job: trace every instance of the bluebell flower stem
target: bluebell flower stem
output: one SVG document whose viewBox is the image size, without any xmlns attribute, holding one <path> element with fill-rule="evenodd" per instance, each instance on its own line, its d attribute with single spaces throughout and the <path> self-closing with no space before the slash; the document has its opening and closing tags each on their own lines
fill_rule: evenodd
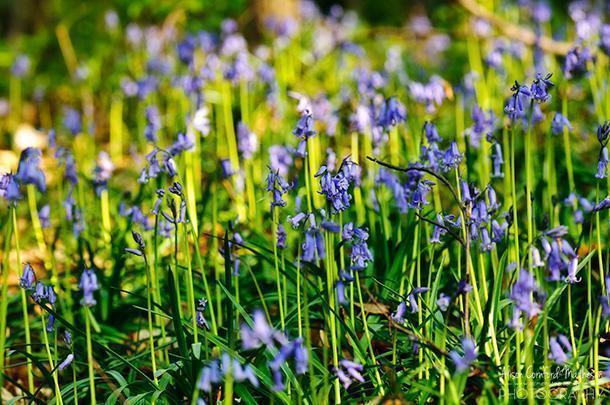
<svg viewBox="0 0 610 405">
<path fill-rule="evenodd" d="M 30 327 L 27 304 L 27 297 L 25 289 L 20 289 L 21 295 L 22 313 L 24 324 L 24 328 L 26 348 L 26 353 L 30 356 L 32 352 L 31 345 Z M 12 223 L 15 246 L 15 250 L 17 258 L 18 268 L 22 265 L 21 256 L 19 231 L 18 227 L 16 210 L 16 206 L 11 206 Z M 28 383 L 28 388 L 30 392 L 34 392 L 34 383 L 31 359 L 28 357 L 26 363 Z"/>
<path fill-rule="evenodd" d="M 91 331 L 90 310 L 88 306 L 84 306 L 85 327 L 86 337 L 87 356 L 88 370 L 88 374 L 90 394 L 90 403 L 94 405 L 96 404 L 95 381 L 95 377 L 93 369 L 93 356 L 91 338 Z"/>
<path fill-rule="evenodd" d="M 52 353 L 51 353 L 48 335 L 46 328 L 46 323 L 44 309 L 41 313 L 41 328 L 43 336 L 43 340 L 48 361 L 50 370 L 55 370 L 55 364 Z M 52 373 L 55 395 L 55 399 L 57 404 L 62 405 L 63 401 L 58 379 L 57 370 Z"/>
<path fill-rule="evenodd" d="M 187 298 L 189 313 L 193 330 L 194 343 L 198 343 L 197 323 L 196 318 L 195 301 L 193 279 L 193 275 L 190 255 L 189 250 L 190 248 L 188 242 L 188 234 L 185 230 L 184 235 L 184 249 L 186 258 L 187 270 Z"/>
<path fill-rule="evenodd" d="M 362 296 L 362 292 L 360 280 L 360 276 L 358 271 L 355 272 L 356 285 L 361 313 L 364 331 L 371 360 L 371 364 L 375 366 L 374 371 L 378 389 L 381 396 L 385 394 L 378 367 L 377 369 L 377 364 L 376 357 L 372 346 L 372 342 L 369 331 L 365 308 Z"/>
<path fill-rule="evenodd" d="M 273 237 L 273 241 L 274 263 L 277 294 L 278 303 L 280 315 L 281 325 L 282 330 L 285 330 L 285 315 L 283 303 L 283 299 L 279 266 L 278 250 L 277 247 L 277 227 L 278 221 L 276 208 L 275 206 L 271 208 L 272 219 Z"/>
<path fill-rule="evenodd" d="M 13 235 L 13 222 L 9 219 L 6 223 L 7 228 L 4 233 L 4 253 L 0 267 L 2 274 L 2 281 L 0 289 L 0 370 L 4 370 L 5 364 L 5 348 L 7 333 L 6 334 L 7 320 L 7 312 L 9 300 L 8 293 L 8 280 L 10 268 L 9 262 L 10 258 L 10 246 Z M 0 387 L 3 387 L 4 379 L 4 374 L 0 372 Z M 8 211 L 11 211 L 15 208 L 11 207 Z"/>
<path fill-rule="evenodd" d="M 151 267 L 148 262 L 146 254 L 144 254 L 145 269 L 146 273 L 147 307 L 148 337 L 149 343 L 149 347 L 151 359 L 151 365 L 153 376 L 153 380 L 156 386 L 158 384 L 157 375 L 156 358 L 155 351 L 154 334 L 152 312 L 152 292 L 153 288 L 152 277 L 152 271 Z M 196 333 L 193 334 L 196 336 Z"/>
<path fill-rule="evenodd" d="M 569 130 L 565 125 L 563 128 L 563 136 L 564 150 L 565 160 L 568 178 L 569 190 L 575 190 L 575 186 L 574 182 L 572 160 L 571 152 L 570 135 Z M 568 103 L 567 94 L 569 91 L 569 83 L 568 85 L 568 89 L 565 93 L 562 98 L 562 114 L 567 120 L 568 116 Z"/>
<path fill-rule="evenodd" d="M 47 251 L 43 233 L 41 223 L 38 212 L 36 202 L 36 189 L 34 184 L 27 184 L 27 193 L 28 205 L 31 219 L 38 247 L 43 258 L 47 263 Z"/>
</svg>

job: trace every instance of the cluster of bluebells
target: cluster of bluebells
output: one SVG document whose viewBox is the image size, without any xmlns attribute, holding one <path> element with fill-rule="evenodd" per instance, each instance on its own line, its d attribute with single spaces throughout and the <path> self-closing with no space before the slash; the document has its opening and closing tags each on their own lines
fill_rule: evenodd
<svg viewBox="0 0 610 405">
<path fill-rule="evenodd" d="M 29 292 L 32 298 L 37 304 L 42 305 L 47 303 L 54 309 L 57 299 L 57 295 L 52 285 L 48 285 L 36 279 L 35 273 L 30 263 L 25 263 L 22 274 L 19 280 L 19 286 L 24 290 Z M 50 313 L 47 323 L 45 327 L 48 333 L 54 330 L 55 317 Z"/>
<path fill-rule="evenodd" d="M 608 172 L 607 168 L 609 160 L 607 147 L 608 141 L 610 137 L 610 122 L 604 122 L 603 124 L 599 125 L 596 133 L 598 141 L 601 147 L 598 158 L 598 163 L 595 178 L 602 179 L 607 177 Z"/>
<path fill-rule="evenodd" d="M 0 176 L 0 197 L 4 198 L 7 202 L 14 204 L 22 198 L 21 186 L 32 184 L 41 192 L 45 192 L 47 187 L 44 173 L 40 167 L 42 154 L 40 150 L 36 148 L 27 148 L 22 151 L 17 171 L 15 174 L 7 173 Z"/>
<path fill-rule="evenodd" d="M 461 162 L 463 158 L 455 141 L 451 142 L 447 149 L 443 150 L 438 146 L 442 139 L 435 125 L 431 122 L 425 122 L 423 130 L 426 138 L 428 142 L 428 146 L 422 146 L 420 161 L 415 163 L 413 167 L 421 166 L 429 169 L 435 172 L 446 173 L 457 168 Z"/>
<path fill-rule="evenodd" d="M 84 269 L 78 286 L 81 291 L 83 295 L 81 302 L 82 305 L 89 307 L 93 306 L 97 304 L 94 294 L 100 287 L 99 286 L 97 276 L 93 269 Z"/>
<path fill-rule="evenodd" d="M 462 203 L 465 208 L 466 217 L 465 221 L 468 228 L 468 236 L 471 242 L 478 242 L 478 245 L 482 252 L 487 252 L 493 249 L 495 245 L 503 240 L 507 232 L 509 225 L 510 216 L 499 211 L 500 205 L 493 187 L 489 184 L 481 193 L 476 187 L 472 187 L 465 181 L 461 181 L 461 193 Z"/>
<path fill-rule="evenodd" d="M 361 383 L 365 382 L 365 378 L 361 374 L 364 368 L 363 365 L 347 359 L 341 359 L 337 367 L 333 367 L 333 371 L 345 389 L 348 389 L 351 384 L 356 381 Z"/>
<path fill-rule="evenodd" d="M 358 184 L 360 179 L 360 167 L 348 158 L 345 158 L 336 174 L 333 175 L 328 168 L 324 164 L 314 176 L 319 178 L 321 191 L 330 205 L 330 209 L 332 213 L 344 211 L 349 208 L 352 197 L 349 193 L 349 188 L 352 183 Z"/>
<path fill-rule="evenodd" d="M 242 346 L 244 350 L 252 350 L 263 346 L 276 352 L 273 359 L 268 364 L 269 368 L 273 375 L 274 387 L 275 391 L 282 391 L 285 387 L 281 367 L 291 359 L 294 361 L 294 369 L 297 374 L 305 374 L 308 369 L 309 356 L 307 350 L 304 345 L 302 338 L 298 338 L 291 341 L 284 333 L 277 330 L 270 326 L 266 319 L 265 314 L 261 311 L 255 311 L 252 316 L 252 327 L 242 323 L 241 330 Z"/>
<path fill-rule="evenodd" d="M 274 207 L 282 207 L 286 206 L 286 201 L 282 198 L 288 191 L 292 189 L 293 185 L 287 181 L 285 179 L 281 174 L 280 176 L 279 170 L 275 170 L 270 168 L 266 181 L 266 191 L 271 192 L 272 199 L 270 205 L 272 211 Z"/>
<path fill-rule="evenodd" d="M 544 294 L 531 273 L 524 269 L 519 270 L 518 277 L 511 290 L 508 296 L 513 303 L 513 315 L 508 325 L 514 329 L 521 329 L 525 326 L 521 319 L 522 315 L 526 321 L 531 319 L 541 312 L 541 303 L 537 302 L 544 299 Z"/>
<path fill-rule="evenodd" d="M 342 243 L 347 244 L 351 247 L 350 254 L 351 270 L 360 271 L 366 269 L 368 265 L 373 259 L 372 253 L 369 249 L 367 241 L 369 237 L 368 231 L 362 228 L 357 228 L 351 222 L 344 225 L 342 232 Z"/>
<path fill-rule="evenodd" d="M 400 302 L 395 312 L 391 316 L 392 320 L 397 323 L 400 324 L 404 323 L 407 310 L 409 310 L 411 314 L 419 313 L 420 309 L 417 300 L 419 295 L 429 291 L 429 287 L 416 287 L 407 295 L 407 299 Z"/>
<path fill-rule="evenodd" d="M 197 387 L 206 393 L 210 393 L 214 387 L 222 384 L 226 375 L 230 374 L 235 382 L 239 383 L 247 381 L 255 387 L 259 387 L 259 382 L 253 369 L 249 364 L 242 365 L 238 359 L 232 358 L 228 353 L 222 353 L 220 360 L 216 359 L 211 360 L 208 364 L 203 367 L 198 382 Z"/>
<path fill-rule="evenodd" d="M 454 363 L 456 368 L 456 371 L 461 372 L 468 370 L 472 363 L 476 360 L 478 355 L 477 350 L 475 344 L 473 340 L 467 337 L 462 340 L 462 347 L 463 355 L 460 355 L 456 350 L 450 351 L 449 356 Z"/>
<path fill-rule="evenodd" d="M 576 283 L 580 281 L 576 274 L 578 269 L 579 258 L 576 252 L 564 237 L 567 233 L 567 227 L 563 226 L 559 226 L 548 230 L 540 237 L 540 243 L 544 251 L 544 255 L 541 259 L 536 247 L 532 248 L 532 262 L 533 267 L 541 267 L 546 266 L 549 273 L 548 281 L 559 281 L 564 280 L 568 283 Z"/>
</svg>

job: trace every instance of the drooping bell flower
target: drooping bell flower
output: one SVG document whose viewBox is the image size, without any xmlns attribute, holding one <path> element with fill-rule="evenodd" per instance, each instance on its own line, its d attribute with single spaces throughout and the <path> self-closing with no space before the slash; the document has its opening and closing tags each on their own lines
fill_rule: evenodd
<svg viewBox="0 0 610 405">
<path fill-rule="evenodd" d="M 532 99 L 540 103 L 546 102 L 550 99 L 551 95 L 549 94 L 549 90 L 554 87 L 554 83 L 550 79 L 553 73 L 550 73 L 545 76 L 544 77 L 541 73 L 537 73 L 535 78 L 530 88 L 530 91 Z"/>
<path fill-rule="evenodd" d="M 46 181 L 44 173 L 40 168 L 42 154 L 39 148 L 29 147 L 22 151 L 17 172 L 14 177 L 19 181 L 19 183 L 24 185 L 33 184 L 37 187 L 39 191 L 44 193 L 46 190 Z"/>
<path fill-rule="evenodd" d="M 449 355 L 452 361 L 454 362 L 457 372 L 462 372 L 468 370 L 471 364 L 476 361 L 477 355 L 477 351 L 474 342 L 469 338 L 464 338 L 462 341 L 462 345 L 463 355 L 461 355 L 455 350 L 451 351 Z"/>
<path fill-rule="evenodd" d="M 550 337 L 549 342 L 549 347 L 550 351 L 548 356 L 556 365 L 561 365 L 568 361 L 571 357 L 572 347 L 568 339 L 565 335 L 559 334 L 559 335 Z"/>
<path fill-rule="evenodd" d="M 97 277 L 93 269 L 85 269 L 82 274 L 79 285 L 79 289 L 83 292 L 83 298 L 81 301 L 81 305 L 89 306 L 94 306 L 97 302 L 94 297 L 94 292 L 98 290 L 99 288 Z"/>
<path fill-rule="evenodd" d="M 33 288 L 36 281 L 36 277 L 33 269 L 29 262 L 24 265 L 23 273 L 19 281 L 19 286 L 26 290 L 30 290 Z"/>
<path fill-rule="evenodd" d="M 342 359 L 336 368 L 333 368 L 334 373 L 342 384 L 345 389 L 349 388 L 352 383 L 356 381 L 363 383 L 365 380 L 361 373 L 364 369 L 362 364 L 356 363 L 350 360 Z"/>
</svg>

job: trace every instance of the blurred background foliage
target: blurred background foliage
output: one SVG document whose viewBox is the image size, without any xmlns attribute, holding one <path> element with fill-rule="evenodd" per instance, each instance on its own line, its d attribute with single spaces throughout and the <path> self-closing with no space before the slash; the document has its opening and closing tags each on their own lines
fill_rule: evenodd
<svg viewBox="0 0 610 405">
<path fill-rule="evenodd" d="M 181 1 L 159 0 L 0 0 L 0 97 L 6 97 L 9 90 L 8 72 L 16 56 L 23 53 L 29 56 L 31 61 L 31 72 L 36 72 L 36 83 L 24 83 L 26 93 L 41 89 L 48 95 L 48 91 L 57 88 L 56 84 L 71 85 L 66 79 L 69 75 L 59 44 L 56 30 L 59 25 L 66 27 L 79 63 L 87 67 L 94 88 L 103 89 L 105 83 L 115 85 L 120 78 L 116 67 L 122 63 L 117 46 L 127 24 L 133 22 L 143 26 L 162 24 L 169 19 L 173 19 L 177 26 L 187 32 L 203 30 L 217 32 L 223 20 L 229 18 L 236 19 L 251 44 L 255 44 L 260 36 L 262 22 L 265 18 L 261 11 L 260 3 L 266 1 L 283 6 L 291 0 L 185 0 Z M 426 15 L 435 31 L 453 33 L 452 38 L 458 38 L 466 13 L 459 13 L 458 1 L 436 0 L 315 0 L 323 12 L 330 13 L 335 5 L 357 12 L 360 18 L 379 30 L 396 30 L 408 23 L 410 18 L 417 15 Z M 565 21 L 567 2 L 553 1 L 554 34 L 559 37 L 565 36 L 564 27 L 560 22 Z M 456 82 L 464 73 L 459 60 L 448 58 L 452 63 L 444 67 L 443 75 L 449 82 Z M 105 27 L 105 15 L 110 10 L 115 12 L 119 20 L 119 30 L 110 33 Z M 453 50 L 459 51 L 459 45 L 454 44 Z M 413 72 L 417 77 L 417 66 Z"/>
</svg>

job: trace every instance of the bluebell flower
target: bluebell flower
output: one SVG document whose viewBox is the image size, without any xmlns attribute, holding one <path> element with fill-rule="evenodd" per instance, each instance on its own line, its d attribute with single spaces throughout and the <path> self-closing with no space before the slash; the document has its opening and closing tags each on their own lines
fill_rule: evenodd
<svg viewBox="0 0 610 405">
<path fill-rule="evenodd" d="M 352 383 L 356 381 L 363 383 L 365 380 L 361 373 L 362 373 L 363 369 L 363 365 L 354 362 L 346 359 L 341 359 L 337 368 L 333 368 L 334 373 L 342 384 L 345 389 L 349 388 Z"/>
<path fill-rule="evenodd" d="M 19 280 L 19 286 L 24 289 L 29 290 L 33 288 L 36 281 L 36 277 L 33 269 L 29 262 L 24 265 L 24 266 L 22 275 Z"/>
<path fill-rule="evenodd" d="M 40 166 L 42 154 L 40 149 L 29 147 L 22 151 L 17 171 L 15 175 L 16 180 L 21 184 L 25 185 L 30 184 L 34 184 L 40 192 L 46 192 L 46 181 L 44 173 L 41 169 Z"/>
<path fill-rule="evenodd" d="M 46 287 L 42 282 L 38 281 L 35 285 L 34 290 L 32 293 L 32 299 L 36 302 L 40 304 L 48 297 L 48 291 Z"/>
<path fill-rule="evenodd" d="M 271 192 L 272 198 L 270 205 L 271 209 L 274 207 L 282 207 L 286 206 L 286 201 L 283 200 L 283 196 L 293 187 L 293 184 L 289 183 L 276 171 L 270 170 L 266 179 L 266 190 Z"/>
<path fill-rule="evenodd" d="M 552 132 L 555 135 L 559 135 L 563 133 L 564 128 L 568 128 L 568 132 L 572 131 L 572 126 L 568 119 L 560 113 L 556 113 L 554 116 L 551 124 Z"/>
<path fill-rule="evenodd" d="M 41 224 L 41 228 L 45 229 L 50 227 L 50 208 L 49 204 L 45 204 L 38 212 L 38 214 Z"/>
<path fill-rule="evenodd" d="M 377 121 L 377 125 L 387 130 L 405 121 L 406 119 L 406 108 L 394 97 L 390 97 L 381 106 L 378 114 Z"/>
<path fill-rule="evenodd" d="M 509 298 L 512 300 L 514 305 L 513 316 L 509 326 L 516 329 L 522 327 L 521 323 L 519 319 L 522 313 L 525 315 L 526 319 L 530 319 L 539 314 L 541 310 L 541 306 L 534 300 L 534 297 L 540 297 L 542 293 L 532 274 L 525 269 L 521 269 L 517 280 L 513 286 L 509 294 Z"/>
<path fill-rule="evenodd" d="M 80 114 L 78 111 L 70 107 L 65 107 L 64 112 L 63 125 L 71 134 L 75 136 L 81 133 L 82 129 L 82 122 Z"/>
<path fill-rule="evenodd" d="M 305 241 L 302 245 L 302 260 L 306 262 L 313 262 L 317 259 L 325 259 L 325 254 L 324 237 L 317 227 L 310 226 L 305 235 Z"/>
<path fill-rule="evenodd" d="M 65 369 L 70 366 L 74 359 L 74 355 L 73 353 L 69 353 L 66 358 L 58 365 L 58 369 L 59 371 L 63 371 Z"/>
<path fill-rule="evenodd" d="M 278 249 L 285 249 L 286 247 L 286 242 L 287 234 L 282 224 L 278 224 L 276 235 L 277 239 L 276 245 Z"/>
<path fill-rule="evenodd" d="M 504 109 L 505 113 L 509 116 L 512 121 L 516 121 L 516 120 L 525 116 L 525 112 L 526 104 L 530 97 L 531 93 L 528 87 L 524 85 L 520 85 L 516 80 L 514 84 L 511 88 L 511 90 L 513 93 Z"/>
<path fill-rule="evenodd" d="M 598 158 L 598 162 L 597 169 L 595 177 L 599 179 L 602 179 L 607 177 L 607 167 L 609 160 L 608 154 L 608 150 L 606 146 L 603 146 L 599 154 Z"/>
<path fill-rule="evenodd" d="M 493 133 L 496 118 L 491 109 L 486 112 L 477 105 L 473 106 L 472 116 L 473 124 L 467 131 L 470 145 L 476 148 L 480 146 L 480 142 L 484 135 L 489 141 Z"/>
<path fill-rule="evenodd" d="M 392 320 L 397 323 L 401 325 L 404 321 L 404 318 L 407 312 L 407 305 L 405 301 L 401 301 L 397 307 L 395 312 L 391 315 Z"/>
<path fill-rule="evenodd" d="M 457 168 L 463 157 L 458 148 L 457 144 L 454 140 L 444 154 L 443 159 L 443 164 L 445 173 L 446 172 L 453 169 Z"/>
<path fill-rule="evenodd" d="M 237 134 L 238 148 L 244 159 L 249 159 L 255 154 L 258 149 L 258 140 L 257 135 L 248 128 L 244 122 L 239 122 L 237 129 Z"/>
<path fill-rule="evenodd" d="M 197 387 L 201 390 L 209 393 L 214 385 L 219 385 L 222 381 L 222 373 L 219 364 L 217 360 L 212 360 L 209 364 L 202 369 L 198 383 Z"/>
<path fill-rule="evenodd" d="M 230 160 L 228 159 L 222 159 L 220 163 L 221 165 L 222 176 L 225 178 L 229 178 L 235 174 L 235 170 Z"/>
<path fill-rule="evenodd" d="M 295 127 L 292 132 L 296 137 L 300 138 L 305 140 L 312 136 L 316 134 L 316 132 L 314 129 L 314 122 L 312 114 L 306 109 L 299 119 Z"/>
<path fill-rule="evenodd" d="M 550 99 L 551 95 L 549 94 L 549 90 L 554 87 L 554 83 L 550 81 L 552 74 L 551 72 L 544 77 L 541 73 L 537 73 L 535 78 L 530 88 L 530 91 L 532 99 L 540 103 L 546 102 Z"/>
<path fill-rule="evenodd" d="M 98 153 L 98 158 L 96 166 L 94 170 L 94 179 L 93 181 L 97 196 L 100 196 L 102 191 L 106 190 L 108 181 L 111 177 L 115 167 L 108 153 L 104 151 Z"/>
<path fill-rule="evenodd" d="M 549 340 L 549 347 L 550 351 L 548 357 L 556 364 L 561 365 L 568 361 L 571 357 L 572 347 L 568 339 L 565 335 L 560 334 L 556 336 L 551 336 Z"/>
<path fill-rule="evenodd" d="M 10 203 L 15 203 L 22 198 L 19 185 L 14 175 L 9 173 L 10 174 L 3 174 L 0 178 L 0 196 Z"/>
<path fill-rule="evenodd" d="M 307 214 L 303 213 L 304 212 L 300 212 L 293 216 L 288 216 L 288 221 L 294 229 L 298 228 L 305 219 L 307 218 Z"/>
<path fill-rule="evenodd" d="M 504 162 L 503 157 L 502 148 L 500 144 L 496 142 L 493 147 L 492 157 L 493 165 L 493 170 L 492 177 L 499 178 L 504 178 L 504 174 L 502 169 Z"/>
<path fill-rule="evenodd" d="M 48 333 L 52 333 L 54 330 L 55 321 L 55 317 L 53 314 L 49 314 L 49 316 L 45 328 Z"/>
<path fill-rule="evenodd" d="M 191 134 L 187 133 L 178 133 L 176 141 L 172 144 L 168 150 L 168 153 L 172 156 L 176 156 L 185 151 L 191 150 L 195 147 L 195 143 L 193 139 Z"/>
<path fill-rule="evenodd" d="M 448 91 L 446 90 L 447 82 L 438 76 L 431 76 L 429 83 L 410 82 L 408 85 L 409 94 L 416 102 L 426 105 L 426 112 L 430 113 L 434 113 L 437 107 L 441 105 L 444 99 L 448 98 Z"/>
<path fill-rule="evenodd" d="M 157 134 L 161 127 L 161 118 L 158 110 L 156 106 L 152 105 L 146 108 L 145 112 L 145 116 L 146 124 L 144 133 L 146 138 L 149 142 L 155 143 L 157 140 Z"/>
<path fill-rule="evenodd" d="M 588 48 L 576 46 L 568 51 L 566 55 L 563 70 L 567 79 L 576 78 L 582 76 L 588 72 L 588 63 L 594 62 L 594 57 L 591 53 Z"/>
<path fill-rule="evenodd" d="M 417 297 L 418 295 L 423 293 L 429 291 L 429 288 L 425 287 L 417 287 L 419 288 L 415 288 L 407 295 L 407 300 L 409 303 L 411 313 L 418 313 L 419 311 L 419 307 L 417 303 Z"/>
<path fill-rule="evenodd" d="M 426 120 L 423 130 L 426 138 L 429 144 L 440 142 L 442 140 L 435 125 L 431 122 Z"/>
<path fill-rule="evenodd" d="M 93 269 L 85 269 L 82 274 L 80 279 L 79 288 L 83 294 L 83 299 L 81 300 L 81 304 L 87 306 L 93 306 L 97 303 L 94 297 L 94 292 L 98 290 L 99 286 L 96 274 Z"/>
<path fill-rule="evenodd" d="M 476 360 L 477 356 L 477 351 L 474 342 L 469 338 L 463 338 L 462 341 L 462 349 L 464 354 L 460 355 L 457 351 L 454 350 L 449 353 L 450 358 L 454 363 L 456 367 L 456 372 L 463 372 L 469 369 L 470 365 Z"/>
<path fill-rule="evenodd" d="M 209 325 L 204 315 L 207 305 L 207 301 L 204 297 L 198 301 L 198 303 L 196 309 L 196 321 L 197 325 L 201 328 L 210 329 Z"/>
<path fill-rule="evenodd" d="M 439 297 L 436 302 L 437 305 L 442 312 L 444 312 L 448 309 L 450 302 L 450 297 L 444 294 L 445 293 L 440 293 Z"/>
<path fill-rule="evenodd" d="M 348 164 L 342 164 L 340 170 L 333 176 L 324 164 L 317 172 L 314 176 L 319 178 L 321 190 L 321 194 L 325 196 L 331 207 L 331 212 L 335 213 L 343 211 L 350 207 L 350 202 L 352 198 L 348 191 L 353 179 L 352 173 L 348 169 L 352 166 Z"/>
<path fill-rule="evenodd" d="M 253 324 L 252 328 L 242 323 L 240 331 L 242 342 L 242 349 L 247 350 L 256 349 L 262 345 L 269 346 L 273 346 L 275 337 L 277 336 L 277 332 L 269 325 L 263 312 L 257 309 L 252 316 Z"/>
<path fill-rule="evenodd" d="M 196 46 L 196 41 L 194 37 L 187 35 L 184 40 L 178 43 L 177 48 L 178 57 L 181 62 L 189 66 L 193 61 L 194 54 Z"/>
<path fill-rule="evenodd" d="M 29 72 L 31 65 L 30 59 L 27 55 L 21 54 L 15 60 L 12 65 L 10 70 L 12 75 L 20 78 L 26 76 Z"/>
</svg>

